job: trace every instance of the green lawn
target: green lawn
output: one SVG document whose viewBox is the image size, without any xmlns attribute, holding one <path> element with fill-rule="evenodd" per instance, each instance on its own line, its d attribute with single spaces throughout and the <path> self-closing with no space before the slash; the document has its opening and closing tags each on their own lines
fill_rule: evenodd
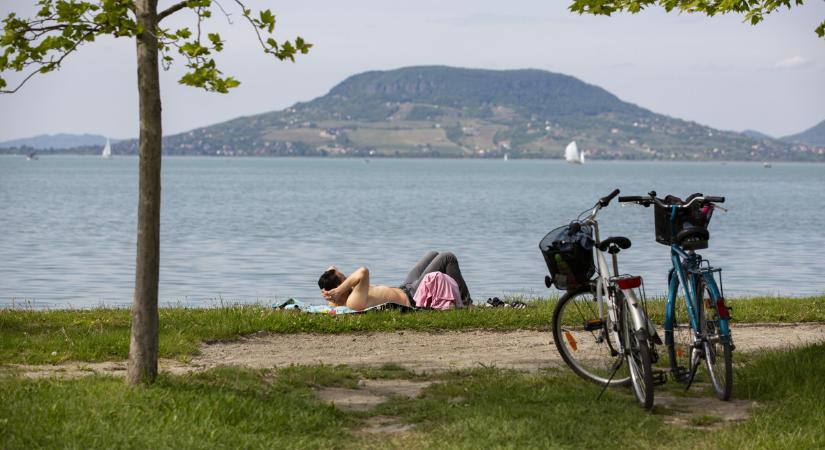
<svg viewBox="0 0 825 450">
<path fill-rule="evenodd" d="M 423 312 L 402 314 L 394 311 L 337 317 L 276 310 L 265 306 L 228 306 L 204 309 L 186 308 L 160 308 L 160 357 L 184 359 L 194 354 L 202 342 L 231 339 L 262 331 L 268 333 L 344 333 L 377 331 L 420 330 L 424 331 L 484 329 L 488 330 L 549 329 L 554 300 L 532 301 L 527 309 L 491 308 L 475 308 L 451 311 Z M 2 309 L 0 313 L 0 364 L 19 363 L 53 363 L 70 360 L 89 361 L 122 360 L 128 356 L 129 310 L 123 309 L 62 310 L 42 311 L 19 309 Z M 804 298 L 759 298 L 730 300 L 733 318 L 738 322 L 825 322 L 825 296 Z M 649 309 L 654 321 L 661 322 L 663 302 L 660 298 L 649 301 Z"/>
<path fill-rule="evenodd" d="M 94 376 L 72 380 L 26 380 L 9 376 L 0 378 L 0 449 L 47 447 L 76 448 L 569 448 L 775 448 L 801 449 L 825 447 L 825 409 L 821 405 L 825 389 L 820 377 L 825 371 L 825 344 L 805 348 L 755 355 L 735 370 L 734 398 L 759 402 L 750 420 L 711 431 L 700 426 L 716 422 L 713 410 L 697 412 L 687 428 L 666 424 L 667 410 L 656 407 L 651 414 L 640 410 L 627 390 L 612 389 L 600 400 L 595 400 L 599 388 L 562 370 L 534 374 L 490 368 L 428 376 L 415 375 L 397 368 L 355 369 L 344 367 L 291 367 L 277 370 L 215 369 L 205 373 L 180 376 L 161 375 L 154 387 L 130 388 L 120 379 Z M 412 378 L 438 381 L 413 399 L 394 397 L 370 412 L 345 412 L 319 401 L 312 389 L 323 386 L 357 387 L 357 380 L 371 378 Z M 390 417 L 416 427 L 402 434 L 376 435 L 356 431 L 362 426 L 375 421 L 377 416 Z M 679 387 L 671 383 L 656 390 L 675 392 Z M 696 389 L 690 394 L 711 397 L 710 393 Z"/>
</svg>

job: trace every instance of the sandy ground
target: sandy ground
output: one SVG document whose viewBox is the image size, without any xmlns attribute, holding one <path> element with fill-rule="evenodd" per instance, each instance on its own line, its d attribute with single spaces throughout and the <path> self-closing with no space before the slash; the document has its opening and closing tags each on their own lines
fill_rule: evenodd
<svg viewBox="0 0 825 450">
<path fill-rule="evenodd" d="M 201 354 L 194 357 L 189 364 L 171 360 L 161 360 L 161 370 L 173 373 L 183 373 L 227 365 L 255 368 L 270 368 L 291 365 L 342 364 L 358 366 L 379 366 L 392 363 L 417 372 L 436 372 L 486 366 L 534 371 L 543 368 L 560 366 L 562 362 L 547 331 L 512 331 L 506 332 L 476 331 L 422 332 L 401 331 L 393 332 L 328 335 L 323 334 L 257 335 L 230 341 L 202 345 Z M 733 334 L 737 352 L 750 352 L 765 348 L 784 348 L 825 341 L 825 324 L 741 324 L 733 326 Z M 73 377 L 97 373 L 124 375 L 126 367 L 125 361 L 97 363 L 66 363 L 55 365 L 7 365 L 4 370 L 13 370 L 33 378 L 53 376 Z"/>
</svg>

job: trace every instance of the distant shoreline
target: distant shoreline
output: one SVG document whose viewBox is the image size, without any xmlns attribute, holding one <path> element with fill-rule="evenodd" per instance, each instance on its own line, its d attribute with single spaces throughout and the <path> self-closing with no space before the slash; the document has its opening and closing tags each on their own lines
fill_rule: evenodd
<svg viewBox="0 0 825 450">
<path fill-rule="evenodd" d="M 231 159 L 306 159 L 379 160 L 383 159 L 404 160 L 470 160 L 499 161 L 503 159 L 499 156 L 473 157 L 440 156 L 426 155 L 419 156 L 407 155 L 324 155 L 250 155 L 168 154 L 164 153 L 163 158 L 201 158 L 216 159 L 220 158 Z M 654 159 L 618 158 L 605 159 L 595 158 L 590 159 L 587 163 L 622 162 L 668 162 L 711 163 L 752 163 L 756 164 L 769 163 L 825 163 L 825 156 L 821 159 L 783 159 L 779 160 L 761 159 L 700 159 L 658 158 Z M 0 157 L 26 156 L 33 152 L 40 156 L 48 157 L 52 156 L 93 157 L 100 157 L 100 149 L 78 151 L 64 150 L 38 150 L 6 149 L 0 148 Z M 563 157 L 542 157 L 531 155 L 510 154 L 508 162 L 523 160 L 564 161 Z M 138 154 L 114 154 L 113 158 L 137 158 Z"/>
</svg>

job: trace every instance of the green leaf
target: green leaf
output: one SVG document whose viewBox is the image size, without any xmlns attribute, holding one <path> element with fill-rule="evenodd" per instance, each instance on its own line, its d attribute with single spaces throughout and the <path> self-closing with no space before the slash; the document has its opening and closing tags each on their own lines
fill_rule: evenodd
<svg viewBox="0 0 825 450">
<path fill-rule="evenodd" d="M 175 33 L 176 36 L 181 38 L 186 39 L 190 38 L 192 34 L 190 29 L 188 28 L 184 28 L 177 30 Z"/>
<path fill-rule="evenodd" d="M 262 25 L 260 29 L 266 28 L 268 33 L 272 33 L 275 25 L 275 17 L 269 9 L 265 10 L 259 11 L 260 21 Z"/>
</svg>

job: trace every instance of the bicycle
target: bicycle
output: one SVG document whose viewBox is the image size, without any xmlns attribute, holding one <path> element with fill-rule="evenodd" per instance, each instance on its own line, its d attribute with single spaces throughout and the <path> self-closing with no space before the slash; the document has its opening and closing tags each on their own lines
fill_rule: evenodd
<svg viewBox="0 0 825 450">
<path fill-rule="evenodd" d="M 631 247 L 629 238 L 618 236 L 600 240 L 597 213 L 620 193 L 617 189 L 602 198 L 590 209 L 583 211 L 572 224 L 552 230 L 539 244 L 552 277 L 546 275 L 545 283 L 548 288 L 555 283 L 557 288 L 567 290 L 554 309 L 552 324 L 553 341 L 563 359 L 576 375 L 605 387 L 630 384 L 638 402 L 645 410 L 653 407 L 654 385 L 664 382 L 661 372 L 653 373 L 651 366 L 658 358 L 654 344 L 661 342 L 647 315 L 642 281 L 641 277 L 619 274 L 617 256 L 620 251 Z M 613 273 L 612 277 L 603 252 L 611 254 Z M 598 265 L 598 277 L 593 278 L 595 270 L 594 257 Z M 566 252 L 568 258 L 558 257 Z"/>
<path fill-rule="evenodd" d="M 657 198 L 655 190 L 646 196 L 619 197 L 619 203 L 635 203 L 647 207 L 654 204 L 654 217 L 657 242 L 670 246 L 672 267 L 668 275 L 668 296 L 665 312 L 664 333 L 671 373 L 676 380 L 686 383 L 685 391 L 691 387 L 700 363 L 704 360 L 716 397 L 724 401 L 729 400 L 733 383 L 732 362 L 733 340 L 729 324 L 730 313 L 724 299 L 721 269 L 712 267 L 709 262 L 695 251 L 708 247 L 709 234 L 707 226 L 715 209 L 725 210 L 717 203 L 724 203 L 725 198 L 695 194 L 683 201 L 676 197 L 668 196 L 663 199 Z M 683 290 L 684 302 L 676 302 L 680 284 Z"/>
</svg>

